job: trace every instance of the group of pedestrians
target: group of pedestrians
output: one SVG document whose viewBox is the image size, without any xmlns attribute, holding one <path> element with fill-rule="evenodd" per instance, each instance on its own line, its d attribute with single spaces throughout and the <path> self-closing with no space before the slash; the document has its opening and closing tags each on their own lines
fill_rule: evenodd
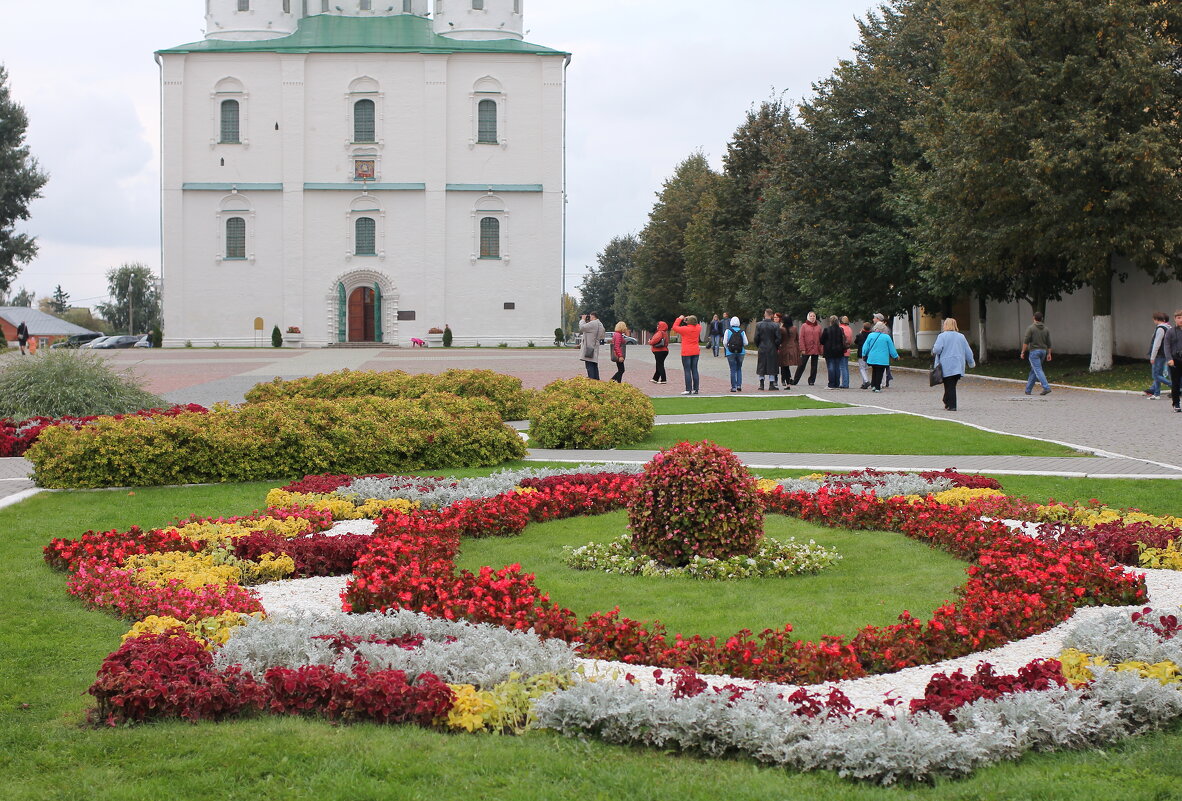
<svg viewBox="0 0 1182 801">
<path fill-rule="evenodd" d="M 1149 352 L 1149 358 L 1151 373 L 1151 386 L 1145 392 L 1146 398 L 1155 399 L 1160 396 L 1162 386 L 1169 385 L 1173 412 L 1182 413 L 1182 330 L 1182 308 L 1174 312 L 1174 326 L 1169 326 L 1169 317 L 1163 312 L 1155 312 L 1153 316 L 1154 329 Z"/>
</svg>

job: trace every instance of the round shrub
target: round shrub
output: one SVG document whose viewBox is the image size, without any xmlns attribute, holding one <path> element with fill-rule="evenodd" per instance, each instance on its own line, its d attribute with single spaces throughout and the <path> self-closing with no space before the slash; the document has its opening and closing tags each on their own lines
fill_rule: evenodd
<svg viewBox="0 0 1182 801">
<path fill-rule="evenodd" d="M 655 414 L 651 400 L 639 390 L 626 384 L 591 380 L 584 377 L 561 379 L 548 384 L 536 397 L 532 408 L 530 434 L 531 440 L 542 448 L 604 449 L 625 446 L 641 441 L 652 432 Z"/>
<path fill-rule="evenodd" d="M 0 375 L 0 418 L 6 417 L 18 421 L 34 417 L 84 417 L 94 415 L 126 414 L 146 409 L 168 408 L 171 404 L 143 389 L 138 378 L 130 372 L 116 372 L 98 354 L 88 350 L 46 349 L 31 357 L 9 360 Z"/>
<path fill-rule="evenodd" d="M 41 487 L 78 488 L 248 481 L 326 473 L 352 474 L 397 473 L 426 469 L 493 465 L 526 455 L 521 438 L 502 422 L 491 402 L 434 393 L 415 400 L 375 398 L 294 399 L 232 407 L 220 404 L 207 414 L 182 413 L 172 417 L 100 419 L 79 429 L 59 425 L 47 428 L 26 454 L 35 467 L 34 477 Z"/>
<path fill-rule="evenodd" d="M 755 479 L 731 451 L 709 442 L 679 444 L 656 455 L 646 466 L 629 509 L 629 523 L 633 545 L 637 550 L 664 565 L 679 566 L 687 564 L 695 555 L 718 560 L 755 553 L 762 534 L 763 516 Z"/>
<path fill-rule="evenodd" d="M 485 398 L 495 405 L 503 420 L 521 420 L 528 415 L 529 395 L 519 378 L 479 369 L 464 370 L 452 369 L 439 374 L 410 374 L 403 371 L 354 371 L 346 370 L 287 380 L 278 378 L 252 387 L 244 396 L 248 404 L 295 398 L 314 398 L 331 399 L 353 397 L 418 398 L 432 392 L 443 392 L 467 398 Z"/>
</svg>

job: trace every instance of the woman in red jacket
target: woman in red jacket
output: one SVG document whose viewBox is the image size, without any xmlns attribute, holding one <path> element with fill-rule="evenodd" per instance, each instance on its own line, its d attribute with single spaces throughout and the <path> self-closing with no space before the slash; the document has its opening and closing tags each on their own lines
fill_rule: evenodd
<svg viewBox="0 0 1182 801">
<path fill-rule="evenodd" d="M 698 364 L 700 353 L 700 340 L 701 328 L 695 315 L 686 316 L 678 316 L 671 329 L 681 337 L 681 358 L 685 380 L 685 390 L 681 395 L 697 395 L 699 391 L 699 379 Z"/>
<path fill-rule="evenodd" d="M 611 360 L 617 364 L 617 370 L 610 380 L 621 384 L 625 370 L 625 365 L 627 344 L 628 328 L 625 322 L 621 320 L 615 326 L 611 341 Z"/>
<path fill-rule="evenodd" d="M 669 343 L 668 324 L 661 320 L 657 325 L 657 330 L 650 340 L 649 344 L 655 358 L 655 370 L 651 382 L 658 384 L 667 384 L 667 377 L 665 369 L 665 361 L 668 355 Z"/>
<path fill-rule="evenodd" d="M 816 380 L 819 358 L 822 353 L 822 346 L 820 341 L 821 327 L 818 322 L 816 312 L 810 311 L 805 322 L 801 324 L 798 336 L 800 346 L 801 360 L 794 377 L 793 384 L 798 384 L 805 369 L 806 364 L 811 366 L 808 381 L 809 386 L 813 386 Z"/>
</svg>

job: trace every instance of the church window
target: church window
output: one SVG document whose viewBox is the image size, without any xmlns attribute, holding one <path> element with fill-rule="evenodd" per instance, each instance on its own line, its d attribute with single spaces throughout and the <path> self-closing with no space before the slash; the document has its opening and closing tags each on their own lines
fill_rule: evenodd
<svg viewBox="0 0 1182 801">
<path fill-rule="evenodd" d="M 283 7 L 283 13 L 291 13 L 291 0 L 283 0 L 282 9 Z"/>
<path fill-rule="evenodd" d="M 225 220 L 225 259 L 246 259 L 246 220 L 241 217 L 231 217 Z"/>
<path fill-rule="evenodd" d="M 237 10 L 240 12 L 245 12 L 250 10 L 250 0 L 238 0 L 237 5 Z"/>
<path fill-rule="evenodd" d="M 521 14 L 521 0 L 514 0 L 513 7 L 513 14 Z"/>
<path fill-rule="evenodd" d="M 472 9 L 477 10 L 483 10 L 485 6 L 484 5 L 484 0 L 472 0 Z"/>
<path fill-rule="evenodd" d="M 497 120 L 497 102 L 490 99 L 481 99 L 478 104 L 478 128 L 477 143 L 498 143 Z"/>
<path fill-rule="evenodd" d="M 237 144 L 241 143 L 240 132 L 240 106 L 238 100 L 228 99 L 222 101 L 220 105 L 220 132 L 219 143 Z"/>
<path fill-rule="evenodd" d="M 402 7 L 403 13 L 413 13 L 413 5 L 412 0 L 403 0 Z"/>
<path fill-rule="evenodd" d="M 354 105 L 354 142 L 362 142 L 371 143 L 376 141 L 375 112 L 375 102 L 370 99 L 360 99 Z"/>
<path fill-rule="evenodd" d="M 376 255 L 376 221 L 370 217 L 358 217 L 355 221 L 355 255 L 362 256 L 371 256 Z"/>
<path fill-rule="evenodd" d="M 372 10 L 372 0 L 359 0 L 359 9 L 363 11 L 368 11 Z"/>
<path fill-rule="evenodd" d="M 500 220 L 494 217 L 485 217 L 480 220 L 480 258 L 500 259 Z"/>
</svg>

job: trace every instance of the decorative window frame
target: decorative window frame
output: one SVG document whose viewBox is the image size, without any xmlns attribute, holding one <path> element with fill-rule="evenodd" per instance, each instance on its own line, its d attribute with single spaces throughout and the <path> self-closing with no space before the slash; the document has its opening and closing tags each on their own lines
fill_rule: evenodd
<svg viewBox="0 0 1182 801">
<path fill-rule="evenodd" d="M 352 152 L 358 149 L 375 149 L 379 151 L 384 149 L 385 144 L 383 136 L 384 124 L 384 95 L 377 81 L 367 76 L 362 76 L 352 81 L 343 97 L 347 137 L 344 143 L 345 149 Z M 374 102 L 374 120 L 375 142 L 360 142 L 353 140 L 356 131 L 354 111 L 356 102 L 364 99 L 368 99 Z"/>
<path fill-rule="evenodd" d="M 470 149 L 480 146 L 498 146 L 505 150 L 508 144 L 508 97 L 499 81 L 491 76 L 487 75 L 476 81 L 470 94 L 470 120 L 471 130 L 468 144 Z M 482 100 L 490 100 L 496 103 L 497 120 L 496 142 L 479 142 L 479 105 Z"/>
<path fill-rule="evenodd" d="M 256 260 L 255 243 L 256 215 L 251 201 L 234 188 L 231 193 L 220 200 L 215 219 L 215 254 L 214 261 L 217 263 L 246 261 L 253 264 Z M 245 222 L 245 258 L 227 257 L 226 224 L 231 217 L 242 217 Z"/>
<path fill-rule="evenodd" d="M 247 134 L 249 130 L 250 109 L 249 96 L 240 80 L 228 75 L 217 82 L 210 95 L 210 123 L 211 127 L 210 148 L 225 147 L 236 147 L 249 148 L 250 139 Z M 221 142 L 221 107 L 224 100 L 237 100 L 239 105 L 239 142 Z"/>
<path fill-rule="evenodd" d="M 490 192 L 476 202 L 471 213 L 472 243 L 472 250 L 470 254 L 470 262 L 474 264 L 478 262 L 501 262 L 506 264 L 510 263 L 510 230 L 509 223 L 510 213 L 502 198 Z M 499 223 L 499 256 L 481 256 L 481 220 L 487 217 L 497 219 Z"/>
<path fill-rule="evenodd" d="M 345 216 L 345 261 L 356 259 L 376 259 L 383 262 L 386 258 L 386 214 L 377 198 L 364 192 L 350 201 L 350 207 Z M 375 254 L 356 254 L 356 220 L 362 217 L 371 217 L 375 223 Z"/>
</svg>

